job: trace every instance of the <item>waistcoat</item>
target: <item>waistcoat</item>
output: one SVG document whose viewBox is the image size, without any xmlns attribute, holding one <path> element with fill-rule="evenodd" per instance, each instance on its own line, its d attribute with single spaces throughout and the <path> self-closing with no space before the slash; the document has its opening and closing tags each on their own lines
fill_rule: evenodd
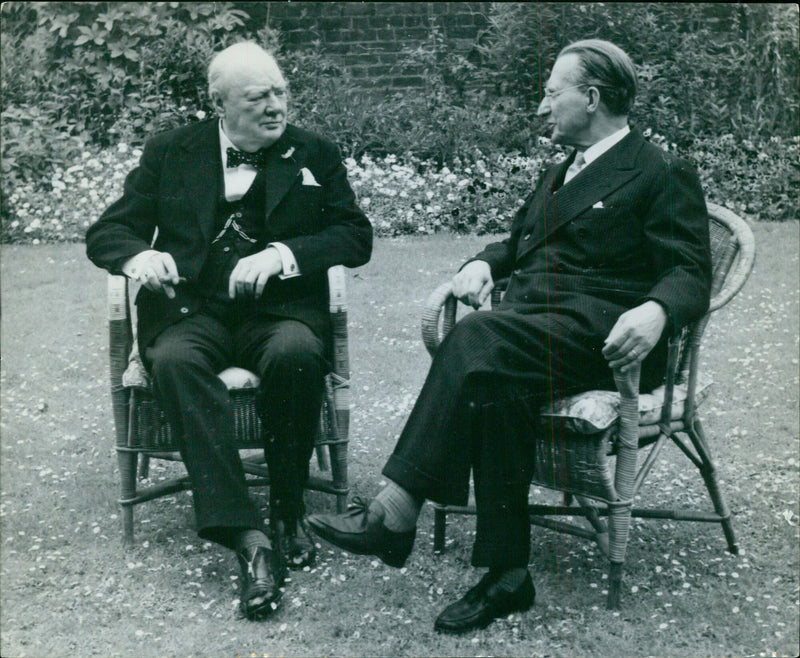
<svg viewBox="0 0 800 658">
<path fill-rule="evenodd" d="M 209 301 L 228 303 L 232 302 L 228 295 L 229 278 L 238 260 L 264 249 L 267 242 L 267 232 L 264 219 L 265 197 L 265 173 L 260 169 L 249 189 L 241 199 L 231 202 L 226 200 L 223 195 L 218 199 L 216 212 L 215 233 L 208 256 L 199 277 L 200 289 L 204 291 Z M 224 191 L 224 182 L 219 188 Z"/>
</svg>

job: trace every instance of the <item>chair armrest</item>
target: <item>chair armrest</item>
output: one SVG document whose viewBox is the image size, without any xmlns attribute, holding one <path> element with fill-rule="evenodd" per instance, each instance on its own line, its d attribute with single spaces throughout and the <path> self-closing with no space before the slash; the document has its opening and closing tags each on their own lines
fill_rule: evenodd
<svg viewBox="0 0 800 658">
<path fill-rule="evenodd" d="M 133 340 L 129 304 L 128 282 L 126 277 L 117 275 L 109 275 L 107 281 L 108 321 L 109 337 L 109 367 L 112 403 L 116 435 L 117 445 L 126 445 L 128 426 L 128 408 L 129 396 L 122 382 L 122 377 L 127 367 Z"/>
<path fill-rule="evenodd" d="M 444 337 L 454 327 L 457 307 L 457 301 L 452 292 L 452 285 L 449 281 L 438 286 L 428 298 L 423 309 L 422 326 L 422 337 L 426 348 L 431 356 L 435 354 Z M 440 333 L 440 316 L 442 320 Z"/>
<path fill-rule="evenodd" d="M 637 467 L 639 432 L 639 417 L 638 412 L 640 375 L 641 367 L 638 363 L 624 373 L 615 368 L 612 370 L 616 386 L 620 395 L 618 445 L 614 487 L 621 502 L 631 502 L 635 491 L 635 482 Z"/>
<path fill-rule="evenodd" d="M 452 282 L 447 282 L 440 285 L 428 298 L 423 309 L 422 326 L 422 337 L 426 348 L 431 356 L 435 354 L 441 342 L 455 324 L 457 311 L 457 299 L 452 295 Z M 494 309 L 499 303 L 508 284 L 508 279 L 504 278 L 494 282 L 494 286 L 491 295 L 491 308 Z M 440 317 L 441 319 L 441 332 L 440 329 Z"/>
<path fill-rule="evenodd" d="M 346 288 L 346 274 L 344 266 L 338 265 L 328 269 L 329 305 L 332 333 L 332 369 L 331 374 L 337 434 L 339 439 L 344 439 L 348 436 L 349 428 L 350 394 L 350 381 L 347 305 Z"/>
<path fill-rule="evenodd" d="M 130 320 L 128 286 L 126 277 L 117 275 L 109 275 L 107 281 L 110 372 L 112 390 L 117 386 L 121 386 L 122 375 L 127 366 L 132 344 L 132 330 Z"/>
</svg>

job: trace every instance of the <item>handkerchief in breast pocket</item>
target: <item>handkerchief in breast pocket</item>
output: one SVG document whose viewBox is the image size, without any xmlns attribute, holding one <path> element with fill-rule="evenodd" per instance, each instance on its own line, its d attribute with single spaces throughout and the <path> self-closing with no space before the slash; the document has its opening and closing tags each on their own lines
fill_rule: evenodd
<svg viewBox="0 0 800 658">
<path fill-rule="evenodd" d="M 311 186 L 320 187 L 314 176 L 311 171 L 307 167 L 303 167 L 300 172 L 302 176 L 302 186 Z"/>
<path fill-rule="evenodd" d="M 594 209 L 603 209 L 604 207 L 603 201 L 601 200 L 599 201 L 598 201 L 591 207 Z"/>
</svg>

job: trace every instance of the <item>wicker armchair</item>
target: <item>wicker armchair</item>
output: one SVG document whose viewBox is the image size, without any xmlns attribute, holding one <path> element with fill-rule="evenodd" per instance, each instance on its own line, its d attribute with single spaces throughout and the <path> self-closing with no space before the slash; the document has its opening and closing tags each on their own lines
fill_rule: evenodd
<svg viewBox="0 0 800 658">
<path fill-rule="evenodd" d="M 713 267 L 712 297 L 708 314 L 670 339 L 664 384 L 648 395 L 639 395 L 639 368 L 613 375 L 619 392 L 593 391 L 569 397 L 541 410 L 541 429 L 534 484 L 564 492 L 564 505 L 530 505 L 531 523 L 596 541 L 610 562 L 607 607 L 619 608 L 622 574 L 631 517 L 721 523 L 730 553 L 738 553 L 729 510 L 718 487 L 713 460 L 696 409 L 708 390 L 698 371 L 700 342 L 710 315 L 731 300 L 744 284 L 754 264 L 754 240 L 751 230 L 740 217 L 720 206 L 708 203 Z M 712 502 L 714 512 L 678 509 L 635 509 L 632 503 L 665 443 L 673 441 L 700 472 Z M 443 284 L 429 296 L 422 322 L 423 341 L 431 354 L 435 352 L 443 337 L 455 324 L 457 300 L 452 296 L 450 283 Z M 475 507 L 435 506 L 434 549 L 441 552 L 445 545 L 446 514 L 450 513 L 475 514 Z M 557 520 L 553 516 L 583 517 L 588 523 L 584 526 Z M 492 293 L 492 308 L 500 301 L 503 288 L 501 281 Z M 649 448 L 642 464 L 638 463 L 638 450 Z"/>
<path fill-rule="evenodd" d="M 135 505 L 190 488 L 188 475 L 137 489 L 137 475 L 147 479 L 150 459 L 181 461 L 174 434 L 151 392 L 149 379 L 135 347 L 136 326 L 133 287 L 125 277 L 110 275 L 108 279 L 108 308 L 111 393 L 121 485 L 120 505 L 122 509 L 123 539 L 128 542 L 133 539 L 133 509 Z M 332 371 L 327 375 L 316 450 L 319 474 L 312 473 L 306 488 L 336 495 L 338 512 L 345 511 L 348 492 L 347 455 L 350 397 L 345 269 L 336 265 L 328 270 L 330 310 L 332 324 L 331 349 Z M 229 388 L 234 411 L 238 449 L 263 449 L 262 425 L 255 408 L 255 395 L 258 379 L 254 374 L 239 368 L 230 368 L 219 375 Z M 242 459 L 249 486 L 269 485 L 269 475 L 262 455 Z"/>
</svg>

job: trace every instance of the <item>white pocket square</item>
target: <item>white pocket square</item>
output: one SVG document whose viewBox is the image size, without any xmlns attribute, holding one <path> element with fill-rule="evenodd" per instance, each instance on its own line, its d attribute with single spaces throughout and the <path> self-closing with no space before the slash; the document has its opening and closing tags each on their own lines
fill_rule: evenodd
<svg viewBox="0 0 800 658">
<path fill-rule="evenodd" d="M 313 186 L 320 187 L 314 176 L 311 171 L 307 167 L 302 167 L 300 172 L 302 175 L 302 185 L 307 186 Z"/>
<path fill-rule="evenodd" d="M 595 209 L 600 209 L 604 208 L 604 205 L 602 200 L 597 202 L 591 207 Z"/>
</svg>

